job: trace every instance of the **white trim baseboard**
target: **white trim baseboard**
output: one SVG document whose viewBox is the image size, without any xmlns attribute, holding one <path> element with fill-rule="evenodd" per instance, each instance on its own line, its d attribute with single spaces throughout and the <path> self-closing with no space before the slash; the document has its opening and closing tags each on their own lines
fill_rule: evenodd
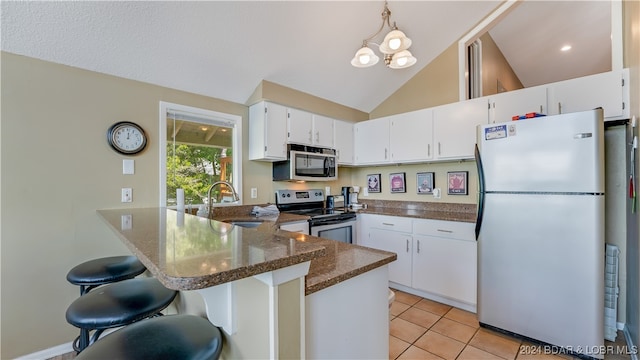
<svg viewBox="0 0 640 360">
<path fill-rule="evenodd" d="M 69 353 L 74 351 L 73 347 L 72 342 L 70 342 L 36 352 L 19 357 L 15 360 L 43 359 L 47 359 Z"/>
<path fill-rule="evenodd" d="M 638 360 L 638 356 L 637 351 L 633 351 L 631 350 L 637 349 L 637 345 L 634 344 L 630 334 L 629 333 L 628 328 L 625 324 L 623 331 L 627 345 L 627 349 L 629 349 L 631 360 Z"/>
</svg>

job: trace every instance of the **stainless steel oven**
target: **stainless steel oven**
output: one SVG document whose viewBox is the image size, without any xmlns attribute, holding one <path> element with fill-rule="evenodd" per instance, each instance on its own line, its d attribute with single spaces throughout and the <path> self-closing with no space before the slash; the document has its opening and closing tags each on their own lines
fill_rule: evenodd
<svg viewBox="0 0 640 360">
<path fill-rule="evenodd" d="M 326 238 L 347 243 L 355 243 L 356 235 L 356 214 L 343 209 L 329 209 L 324 207 L 325 201 L 323 190 L 315 189 L 310 190 L 280 190 L 276 191 L 276 205 L 281 212 L 285 212 L 305 215 L 309 216 L 309 227 L 310 235 Z"/>
</svg>

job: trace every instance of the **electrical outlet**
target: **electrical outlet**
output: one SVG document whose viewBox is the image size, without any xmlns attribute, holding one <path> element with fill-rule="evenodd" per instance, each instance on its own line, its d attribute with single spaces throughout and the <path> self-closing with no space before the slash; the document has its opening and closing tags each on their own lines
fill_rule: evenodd
<svg viewBox="0 0 640 360">
<path fill-rule="evenodd" d="M 436 199 L 440 199 L 441 197 L 441 189 L 439 188 L 434 188 L 433 191 L 433 197 Z"/>
<path fill-rule="evenodd" d="M 331 195 L 331 188 L 330 186 L 326 186 L 325 189 L 325 196 Z"/>
<path fill-rule="evenodd" d="M 132 202 L 132 188 L 122 188 L 121 197 L 121 202 L 125 203 Z"/>
<path fill-rule="evenodd" d="M 132 228 L 132 215 L 130 214 L 124 214 L 126 215 L 121 215 L 121 230 L 131 230 Z"/>
<path fill-rule="evenodd" d="M 258 189 L 256 188 L 251 188 L 251 198 L 254 199 L 258 197 Z"/>
</svg>

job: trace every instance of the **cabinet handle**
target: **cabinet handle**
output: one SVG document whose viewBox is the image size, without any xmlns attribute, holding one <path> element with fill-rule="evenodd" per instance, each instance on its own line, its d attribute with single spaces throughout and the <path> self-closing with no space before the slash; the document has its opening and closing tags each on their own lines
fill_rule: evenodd
<svg viewBox="0 0 640 360">
<path fill-rule="evenodd" d="M 385 154 L 384 158 L 386 161 L 387 157 L 388 150 L 386 147 L 385 150 Z"/>
<path fill-rule="evenodd" d="M 560 102 L 558 102 L 558 114 L 562 114 L 562 106 Z"/>
<path fill-rule="evenodd" d="M 409 250 L 409 239 L 407 239 L 406 242 L 406 251 L 408 254 Z"/>
<path fill-rule="evenodd" d="M 442 143 L 438 142 L 438 155 L 441 155 L 441 144 Z"/>
<path fill-rule="evenodd" d="M 420 251 L 420 242 L 421 241 L 417 240 L 417 252 L 419 255 Z"/>
<path fill-rule="evenodd" d="M 439 232 L 450 233 L 454 233 L 453 232 L 452 230 L 438 229 L 436 230 Z"/>
<path fill-rule="evenodd" d="M 430 157 L 430 144 L 427 145 L 428 153 L 427 151 L 427 156 Z"/>
<path fill-rule="evenodd" d="M 394 226 L 394 224 L 392 223 L 384 223 L 383 221 L 382 225 L 390 226 Z"/>
<path fill-rule="evenodd" d="M 309 135 L 308 140 L 309 138 L 309 143 L 313 142 L 312 141 L 312 132 L 310 129 L 308 133 Z"/>
<path fill-rule="evenodd" d="M 316 132 L 316 143 L 319 143 L 319 132 L 320 131 Z"/>
</svg>

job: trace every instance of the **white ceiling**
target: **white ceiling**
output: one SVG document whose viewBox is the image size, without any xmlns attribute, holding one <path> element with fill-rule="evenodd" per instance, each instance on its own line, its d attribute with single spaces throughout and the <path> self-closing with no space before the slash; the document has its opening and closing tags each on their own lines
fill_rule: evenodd
<svg viewBox="0 0 640 360">
<path fill-rule="evenodd" d="M 1 1 L 1 47 L 4 51 L 200 94 L 244 104 L 263 79 L 369 113 L 437 56 L 493 11 L 501 1 L 478 1 L 390 1 L 391 18 L 413 41 L 411 51 L 418 60 L 416 66 L 401 70 L 389 70 L 381 62 L 371 68 L 356 69 L 349 62 L 364 39 L 376 31 L 381 23 L 382 1 L 237 1 L 153 2 L 141 1 L 125 2 L 83 1 L 61 2 Z M 603 25 L 608 36 L 610 29 L 608 14 L 608 2 L 584 2 L 589 14 L 574 11 L 580 2 L 570 2 L 571 12 L 561 12 L 550 6 L 567 4 L 544 1 L 534 10 L 525 8 L 526 2 L 515 9 L 523 14 L 511 26 L 492 34 L 506 56 L 516 58 L 513 68 L 525 83 L 534 85 L 547 79 L 548 70 L 539 70 L 537 65 L 553 51 L 544 48 L 555 40 L 563 40 L 558 31 L 547 25 L 555 18 L 578 34 L 587 34 L 590 51 L 603 40 L 590 31 Z M 516 29 L 528 34 L 542 34 L 540 42 L 514 40 Z M 591 62 L 591 53 L 581 53 L 579 64 Z M 598 15 L 597 23 L 583 17 Z M 535 74 L 521 69 L 536 69 Z M 568 70 L 578 67 L 575 61 Z M 536 12 L 543 18 L 534 18 Z M 598 59 L 611 55 L 598 55 Z"/>
</svg>

